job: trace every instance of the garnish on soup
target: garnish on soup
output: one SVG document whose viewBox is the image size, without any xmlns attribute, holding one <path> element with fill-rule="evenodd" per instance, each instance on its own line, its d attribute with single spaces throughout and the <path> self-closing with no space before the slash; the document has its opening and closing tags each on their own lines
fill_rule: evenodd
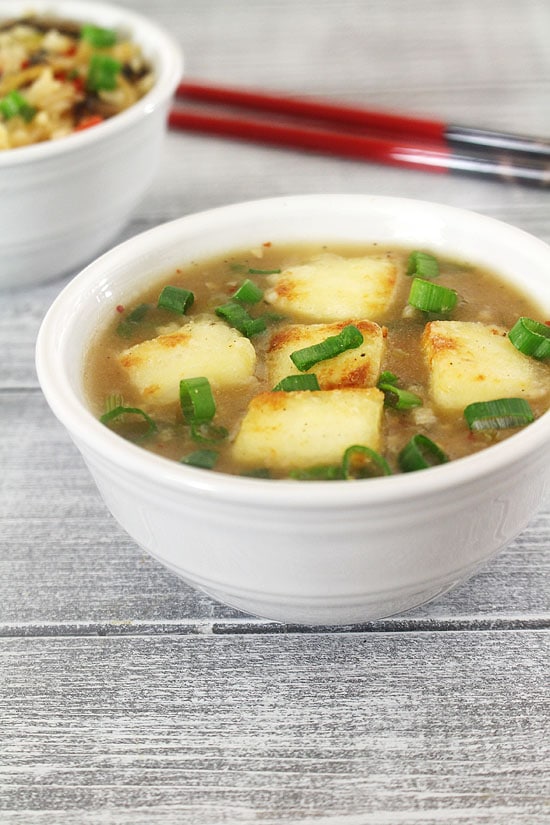
<svg viewBox="0 0 550 825">
<path fill-rule="evenodd" d="M 509 436 L 545 412 L 550 404 L 550 330 L 529 300 L 486 269 L 437 257 L 428 250 L 370 247 L 277 246 L 271 243 L 254 250 L 189 265 L 173 272 L 127 307 L 117 306 L 111 326 L 93 341 L 85 370 L 91 405 L 105 425 L 148 450 L 194 467 L 256 477 L 319 480 L 358 479 L 426 469 L 480 450 Z"/>
</svg>

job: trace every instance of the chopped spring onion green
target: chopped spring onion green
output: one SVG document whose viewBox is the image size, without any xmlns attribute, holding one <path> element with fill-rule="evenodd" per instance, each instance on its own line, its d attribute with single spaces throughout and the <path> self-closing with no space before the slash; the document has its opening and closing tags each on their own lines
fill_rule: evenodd
<svg viewBox="0 0 550 825">
<path fill-rule="evenodd" d="M 121 406 L 115 406 L 100 417 L 100 422 L 104 424 L 109 424 L 109 423 L 127 416 L 138 416 L 144 419 L 148 426 L 144 433 L 138 438 L 141 440 L 154 434 L 158 429 L 156 424 L 150 416 L 142 410 L 138 408 Z"/>
<path fill-rule="evenodd" d="M 256 334 L 263 332 L 267 329 L 266 321 L 262 318 L 254 318 L 250 316 L 246 309 L 239 304 L 231 302 L 218 306 L 215 310 L 216 314 L 221 317 L 228 323 L 239 331 L 244 335 L 249 338 Z"/>
<path fill-rule="evenodd" d="M 343 478 L 348 479 L 366 478 L 393 474 L 385 458 L 375 451 L 363 445 L 353 445 L 346 450 L 343 457 L 342 468 Z"/>
<path fill-rule="evenodd" d="M 422 434 L 415 434 L 400 452 L 398 458 L 398 462 L 400 467 L 403 472 L 409 472 L 424 469 L 442 464 L 449 461 L 448 456 L 443 452 L 439 446 L 426 436 Z"/>
<path fill-rule="evenodd" d="M 209 381 L 204 377 L 194 377 L 196 378 L 182 379 L 180 382 L 180 404 L 185 422 L 198 424 L 211 421 L 215 414 L 216 410 L 216 406 Z"/>
<path fill-rule="evenodd" d="M 445 313 L 451 311 L 456 305 L 458 298 L 457 292 L 453 289 L 449 288 L 415 277 L 412 282 L 408 299 L 408 303 L 418 309 L 429 312 L 440 313 Z"/>
<path fill-rule="evenodd" d="M 250 338 L 257 334 L 264 332 L 267 328 L 267 324 L 264 318 L 261 317 L 253 319 L 246 323 L 244 333 L 246 337 Z"/>
<path fill-rule="evenodd" d="M 191 422 L 191 436 L 194 441 L 201 443 L 215 443 L 223 440 L 228 437 L 229 432 L 225 427 L 219 426 L 215 426 L 208 421 L 197 421 L 195 422 Z"/>
<path fill-rule="evenodd" d="M 281 274 L 281 269 L 272 269 L 264 270 L 266 269 L 248 268 L 248 274 L 259 275 Z"/>
<path fill-rule="evenodd" d="M 212 469 L 216 463 L 219 457 L 218 452 L 210 449 L 200 449 L 189 454 L 180 461 L 180 463 L 205 469 Z"/>
<path fill-rule="evenodd" d="M 115 89 L 117 85 L 117 77 L 122 67 L 121 63 L 108 55 L 96 53 L 91 56 L 90 60 L 86 86 L 89 91 L 110 91 Z"/>
<path fill-rule="evenodd" d="M 339 465 L 318 465 L 312 467 L 292 470 L 289 474 L 289 477 L 296 480 L 339 480 L 343 479 L 342 467 Z"/>
<path fill-rule="evenodd" d="M 306 373 L 308 374 L 290 375 L 282 379 L 277 385 L 273 387 L 273 391 L 291 391 L 312 390 L 311 391 L 320 390 L 320 386 L 317 377 L 314 373 Z"/>
<path fill-rule="evenodd" d="M 95 48 L 105 48 L 115 45 L 117 41 L 117 35 L 116 31 L 107 28 L 103 28 L 89 24 L 84 24 L 81 29 L 81 39 L 85 41 Z"/>
<path fill-rule="evenodd" d="M 250 267 L 247 264 L 236 262 L 230 264 L 231 271 L 238 272 L 246 273 L 252 275 L 262 275 L 279 274 L 281 271 L 281 269 L 265 269 Z"/>
<path fill-rule="evenodd" d="M 233 298 L 244 303 L 253 304 L 259 302 L 263 296 L 263 292 L 254 282 L 247 278 L 234 293 Z"/>
<path fill-rule="evenodd" d="M 317 465 L 305 468 L 296 469 L 290 472 L 290 478 L 297 480 L 345 480 L 391 475 L 392 472 L 385 458 L 373 450 L 363 445 L 352 445 L 345 451 L 340 465 Z"/>
<path fill-rule="evenodd" d="M 157 304 L 158 307 L 182 314 L 184 314 L 191 307 L 194 302 L 194 294 L 188 290 L 180 287 L 167 285 L 163 288 L 159 296 Z"/>
<path fill-rule="evenodd" d="M 107 397 L 105 401 L 105 412 L 107 413 L 111 412 L 115 407 L 124 407 L 124 401 L 123 396 L 119 393 L 114 393 Z"/>
<path fill-rule="evenodd" d="M 256 468 L 258 469 L 253 469 L 245 471 L 240 475 L 253 478 L 261 478 L 268 479 L 272 477 L 268 468 Z"/>
<path fill-rule="evenodd" d="M 422 399 L 416 394 L 398 387 L 392 384 L 379 384 L 377 386 L 384 394 L 384 405 L 399 410 L 409 410 L 422 405 L 423 403 Z"/>
<path fill-rule="evenodd" d="M 6 120 L 16 116 L 20 117 L 26 122 L 30 122 L 36 114 L 37 109 L 29 103 L 21 93 L 16 90 L 13 90 L 4 97 L 0 99 L 0 115 Z"/>
<path fill-rule="evenodd" d="M 340 354 L 345 351 L 358 347 L 363 343 L 363 336 L 359 330 L 354 325 L 348 325 L 342 329 L 338 335 L 329 337 L 318 343 L 294 352 L 289 355 L 291 359 L 297 368 L 303 373 L 319 362 L 330 359 Z"/>
<path fill-rule="evenodd" d="M 132 336 L 136 328 L 143 319 L 150 309 L 150 305 L 146 303 L 142 303 L 132 310 L 123 321 L 118 324 L 116 332 L 119 336 L 127 338 Z"/>
<path fill-rule="evenodd" d="M 550 357 L 550 326 L 526 317 L 520 317 L 508 334 L 510 340 L 515 347 L 524 354 L 539 359 L 544 359 Z"/>
<path fill-rule="evenodd" d="M 430 254 L 419 251 L 413 251 L 410 255 L 408 260 L 406 274 L 410 276 L 412 275 L 429 279 L 439 276 L 439 265 L 437 259 Z"/>
<path fill-rule="evenodd" d="M 398 376 L 390 371 L 383 371 L 380 375 L 378 384 L 383 383 L 392 385 L 397 386 L 399 381 Z"/>
<path fill-rule="evenodd" d="M 521 426 L 531 423 L 535 418 L 528 402 L 521 398 L 504 398 L 485 402 L 472 403 L 465 408 L 464 416 L 471 431 L 477 431 L 489 429 L 502 429 Z"/>
<path fill-rule="evenodd" d="M 272 312 L 266 312 L 261 316 L 264 321 L 268 324 L 276 324 L 282 321 L 286 320 L 286 316 L 284 315 Z"/>
<path fill-rule="evenodd" d="M 384 405 L 399 410 L 408 410 L 418 406 L 422 406 L 423 402 L 419 396 L 407 390 L 402 389 L 397 386 L 399 380 L 396 375 L 388 371 L 385 371 L 381 373 L 377 386 L 384 394 Z"/>
</svg>

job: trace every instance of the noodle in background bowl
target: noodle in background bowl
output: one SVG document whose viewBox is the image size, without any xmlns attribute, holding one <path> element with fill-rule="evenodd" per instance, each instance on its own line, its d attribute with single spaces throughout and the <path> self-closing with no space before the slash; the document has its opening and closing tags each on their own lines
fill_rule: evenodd
<svg viewBox="0 0 550 825">
<path fill-rule="evenodd" d="M 152 181 L 160 156 L 170 101 L 183 72 L 183 58 L 178 44 L 153 22 L 134 12 L 108 4 L 71 0 L 8 0 L 0 5 L 0 22 L 32 13 L 119 30 L 139 45 L 145 57 L 153 66 L 155 81 L 151 90 L 131 107 L 100 124 L 68 136 L 23 147 L 0 151 L 0 288 L 28 286 L 58 277 L 84 264 L 109 245 L 127 222 Z"/>
<path fill-rule="evenodd" d="M 422 604 L 464 580 L 525 527 L 550 494 L 550 412 L 504 441 L 475 454 L 430 469 L 388 477 L 348 481 L 302 481 L 247 478 L 186 466 L 153 454 L 117 436 L 94 417 L 87 408 L 82 365 L 93 334 L 113 317 L 117 304 L 128 304 L 170 269 L 226 252 L 257 247 L 263 242 L 368 242 L 424 249 L 488 267 L 532 297 L 550 317 L 550 246 L 518 229 L 469 211 L 414 200 L 356 195 L 315 195 L 271 199 L 220 208 L 174 221 L 133 238 L 102 256 L 69 283 L 52 305 L 43 322 L 37 341 L 37 371 L 45 398 L 80 450 L 110 511 L 137 544 L 190 583 L 222 601 L 252 613 L 277 621 L 337 625 L 381 618 Z"/>
</svg>

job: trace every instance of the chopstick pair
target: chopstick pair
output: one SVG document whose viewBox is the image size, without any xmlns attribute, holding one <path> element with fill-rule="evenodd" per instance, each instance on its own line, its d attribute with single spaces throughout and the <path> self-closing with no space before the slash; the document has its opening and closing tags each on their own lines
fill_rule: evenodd
<svg viewBox="0 0 550 825">
<path fill-rule="evenodd" d="M 217 86 L 194 81 L 183 81 L 177 88 L 175 105 L 169 116 L 169 123 L 172 128 L 299 149 L 348 158 L 444 173 L 456 172 L 493 178 L 508 183 L 519 183 L 543 188 L 550 186 L 550 140 L 448 124 L 444 122 L 394 114 L 326 102 Z M 248 117 L 239 110 L 262 113 L 262 117 Z M 198 101 L 202 108 L 190 108 L 186 101 Z M 269 119 L 269 115 L 284 117 L 285 121 Z M 218 112 L 208 109 L 212 104 L 219 107 Z"/>
</svg>

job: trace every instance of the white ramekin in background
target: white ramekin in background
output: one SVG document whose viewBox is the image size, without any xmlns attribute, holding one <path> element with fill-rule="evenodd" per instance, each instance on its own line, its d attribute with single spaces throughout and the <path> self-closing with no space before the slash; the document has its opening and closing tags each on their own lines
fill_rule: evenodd
<svg viewBox="0 0 550 825">
<path fill-rule="evenodd" d="M 23 287 L 52 279 L 83 265 L 106 248 L 117 236 L 151 183 L 159 161 L 170 102 L 184 69 L 180 46 L 153 21 L 124 8 L 89 0 L 5 0 L 0 5 L 0 19 L 18 18 L 28 10 L 69 20 L 88 22 L 119 30 L 136 42 L 153 65 L 156 79 L 150 92 L 128 109 L 99 125 L 63 138 L 0 152 L 0 288 Z"/>
</svg>

